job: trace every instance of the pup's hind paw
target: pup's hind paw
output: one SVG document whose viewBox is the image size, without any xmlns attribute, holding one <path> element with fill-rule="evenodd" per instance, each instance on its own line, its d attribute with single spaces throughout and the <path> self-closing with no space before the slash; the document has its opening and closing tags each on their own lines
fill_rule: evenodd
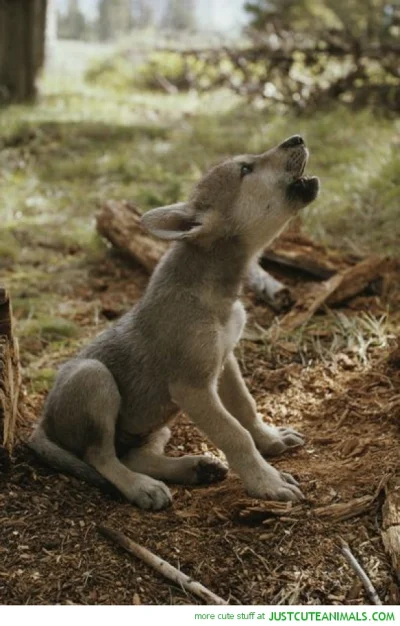
<svg viewBox="0 0 400 626">
<path fill-rule="evenodd" d="M 229 468 L 215 457 L 207 456 L 201 456 L 195 468 L 195 484 L 209 484 L 223 480 L 226 476 Z"/>
<path fill-rule="evenodd" d="M 143 475 L 140 479 L 136 479 L 132 489 L 132 493 L 129 500 L 140 508 L 146 510 L 151 510 L 156 511 L 168 507 L 172 501 L 172 496 L 167 486 L 162 482 Z"/>
</svg>

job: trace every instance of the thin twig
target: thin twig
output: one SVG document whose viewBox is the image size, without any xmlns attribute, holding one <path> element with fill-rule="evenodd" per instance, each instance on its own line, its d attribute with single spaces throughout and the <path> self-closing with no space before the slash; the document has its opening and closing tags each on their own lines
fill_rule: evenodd
<svg viewBox="0 0 400 626">
<path fill-rule="evenodd" d="M 227 605 L 228 602 L 216 595 L 198 582 L 194 581 L 189 577 L 164 560 L 138 544 L 119 531 L 105 526 L 98 526 L 98 529 L 101 534 L 115 542 L 125 550 L 140 559 L 166 578 L 181 586 L 186 590 L 197 596 L 207 604 L 216 605 Z"/>
<path fill-rule="evenodd" d="M 349 545 L 342 539 L 340 539 L 340 542 L 343 555 L 350 566 L 354 571 L 361 581 L 371 602 L 376 605 L 383 605 L 370 579 L 351 551 Z"/>
</svg>

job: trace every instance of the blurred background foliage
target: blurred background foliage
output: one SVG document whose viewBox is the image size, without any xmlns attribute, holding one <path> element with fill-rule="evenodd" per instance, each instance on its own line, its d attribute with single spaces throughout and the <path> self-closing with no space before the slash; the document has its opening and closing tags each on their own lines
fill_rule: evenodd
<svg viewBox="0 0 400 626">
<path fill-rule="evenodd" d="M 0 76 L 0 98 L 3 102 L 0 119 L 0 207 L 4 229 L 0 241 L 3 263 L 14 264 L 23 255 L 36 258 L 44 249 L 25 246 L 26 241 L 47 238 L 66 249 L 100 245 L 93 227 L 93 217 L 99 203 L 110 197 L 133 199 L 142 209 L 182 199 L 208 165 L 233 153 L 259 151 L 295 132 L 304 134 L 311 148 L 311 168 L 322 177 L 323 190 L 319 201 L 305 212 L 304 223 L 311 235 L 324 242 L 358 251 L 373 250 L 396 253 L 400 236 L 399 185 L 400 175 L 398 114 L 400 102 L 399 72 L 400 0 L 110 0 L 34 0 L 47 5 L 46 61 L 38 82 L 39 88 L 35 105 L 13 104 L 12 89 Z"/>
<path fill-rule="evenodd" d="M 264 100 L 275 106 L 291 106 L 301 111 L 331 104 L 334 98 L 358 107 L 368 104 L 393 111 L 400 110 L 399 79 L 400 3 L 396 0 L 254 0 L 224 6 L 237 16 L 235 35 L 225 27 L 223 40 L 212 38 L 212 16 L 219 16 L 221 26 L 223 19 L 221 8 L 225 3 L 210 0 L 201 4 L 195 0 L 99 0 L 97 18 L 89 20 L 79 8 L 78 0 L 73 1 L 59 19 L 59 33 L 61 37 L 108 41 L 127 33 L 152 29 L 157 31 L 156 52 L 149 50 L 141 66 L 137 67 L 137 44 L 128 41 L 114 56 L 94 65 L 88 71 L 87 80 L 116 87 L 173 91 L 194 89 L 204 91 L 225 87 L 252 100 Z"/>
<path fill-rule="evenodd" d="M 303 228 L 319 242 L 356 254 L 375 252 L 397 256 L 400 238 L 399 1 L 371 0 L 261 0 L 52 0 L 0 0 L 0 280 L 11 287 L 24 365 L 37 386 L 49 384 L 38 379 L 34 358 L 50 343 L 57 352 L 78 341 L 83 317 L 92 315 L 95 328 L 99 314 L 83 302 L 90 269 L 106 258 L 106 244 L 95 231 L 95 213 L 106 199 L 131 200 L 142 210 L 184 199 L 205 169 L 231 154 L 263 151 L 294 133 L 303 134 L 311 151 L 309 171 L 321 177 L 322 189 L 319 199 L 303 212 Z M 47 16 L 45 32 L 30 10 L 34 4 Z M 30 29 L 20 28 L 23 17 L 32 25 Z M 22 32 L 31 32 L 31 38 L 19 39 Z"/>
</svg>

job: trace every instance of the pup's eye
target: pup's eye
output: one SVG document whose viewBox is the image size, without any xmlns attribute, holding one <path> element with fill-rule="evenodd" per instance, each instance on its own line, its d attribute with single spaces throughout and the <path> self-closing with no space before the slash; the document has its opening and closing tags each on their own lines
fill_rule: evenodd
<svg viewBox="0 0 400 626">
<path fill-rule="evenodd" d="M 241 177 L 243 177 L 253 172 L 254 168 L 254 166 L 253 164 L 249 164 L 243 163 L 241 166 L 241 171 L 240 169 L 241 175 Z"/>
</svg>

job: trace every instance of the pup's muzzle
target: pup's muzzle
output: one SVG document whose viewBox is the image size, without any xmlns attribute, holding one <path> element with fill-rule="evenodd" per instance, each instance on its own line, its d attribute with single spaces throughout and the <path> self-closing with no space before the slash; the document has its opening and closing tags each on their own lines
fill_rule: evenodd
<svg viewBox="0 0 400 626">
<path fill-rule="evenodd" d="M 293 135 L 281 143 L 279 147 L 285 149 L 297 147 L 301 145 L 305 145 L 305 143 L 303 139 L 300 135 Z"/>
<path fill-rule="evenodd" d="M 287 188 L 287 197 L 293 201 L 298 202 L 304 206 L 310 203 L 317 197 L 319 190 L 319 179 L 316 177 L 311 177 L 303 176 L 304 172 L 309 156 L 309 152 L 301 135 L 295 135 L 290 137 L 280 144 L 279 148 L 286 152 L 286 170 L 290 175 L 291 180 Z"/>
</svg>

